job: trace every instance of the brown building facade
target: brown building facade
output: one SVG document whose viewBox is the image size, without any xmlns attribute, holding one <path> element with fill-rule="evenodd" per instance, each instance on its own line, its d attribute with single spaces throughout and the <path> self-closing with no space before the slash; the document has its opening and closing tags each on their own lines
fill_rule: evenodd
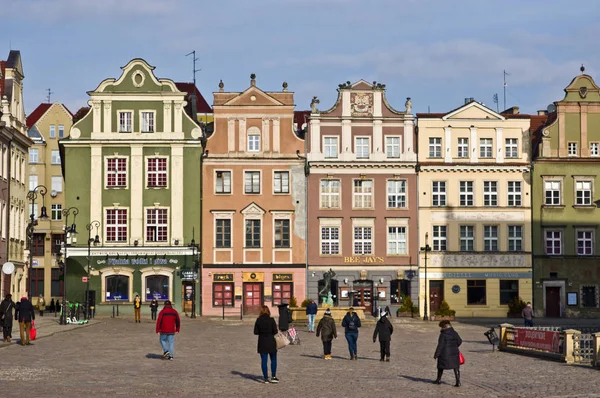
<svg viewBox="0 0 600 398">
<path fill-rule="evenodd" d="M 385 85 L 360 81 L 354 84 L 339 84 L 337 101 L 330 110 L 319 112 L 316 106 L 318 99 L 313 99 L 309 125 L 307 153 L 310 173 L 308 179 L 308 271 L 307 280 L 308 296 L 322 303 L 330 293 L 334 306 L 365 306 L 367 311 L 375 312 L 377 307 L 400 306 L 403 297 L 410 295 L 415 301 L 418 297 L 417 282 L 418 254 L 417 213 L 416 138 L 410 98 L 405 102 L 406 110 L 402 112 L 392 109 L 385 97 Z M 323 273 L 331 269 L 334 273 L 330 291 L 326 291 Z"/>
<path fill-rule="evenodd" d="M 293 93 L 287 91 L 287 82 L 283 86 L 283 92 L 265 92 L 256 87 L 256 80 L 252 74 L 250 87 L 243 92 L 225 92 L 222 81 L 219 92 L 214 93 L 214 131 L 207 140 L 203 162 L 202 281 L 203 315 L 233 315 L 241 313 L 256 313 L 262 304 L 273 307 L 290 301 L 291 297 L 296 297 L 300 303 L 305 295 L 306 261 L 305 233 L 306 229 L 304 160 L 297 155 L 304 152 L 304 141 L 295 133 Z"/>
</svg>

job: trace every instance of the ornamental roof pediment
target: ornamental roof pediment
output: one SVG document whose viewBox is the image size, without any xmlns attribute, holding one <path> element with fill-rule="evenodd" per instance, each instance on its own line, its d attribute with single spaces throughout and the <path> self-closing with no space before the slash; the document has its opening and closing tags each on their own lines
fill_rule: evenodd
<svg viewBox="0 0 600 398">
<path fill-rule="evenodd" d="M 487 107 L 486 106 L 475 101 L 472 101 L 467 104 L 456 109 L 448 113 L 442 117 L 442 120 L 472 119 L 476 119 L 480 120 L 484 119 L 493 120 L 505 120 L 505 117 Z"/>
<path fill-rule="evenodd" d="M 254 86 L 252 86 L 243 92 L 224 103 L 223 106 L 230 106 L 234 105 L 241 106 L 243 105 L 248 106 L 281 106 L 286 105 L 267 93 Z"/>
<path fill-rule="evenodd" d="M 120 68 L 124 71 L 118 79 L 110 78 L 103 80 L 100 84 L 94 91 L 88 92 L 89 95 L 100 93 L 107 93 L 124 94 L 122 93 L 136 94 L 153 93 L 151 94 L 166 93 L 178 93 L 179 91 L 173 81 L 169 79 L 158 79 L 154 74 L 155 67 L 150 65 L 144 60 L 140 58 L 135 58 L 130 61 L 124 66 Z"/>
<path fill-rule="evenodd" d="M 247 206 L 243 209 L 241 211 L 242 214 L 247 215 L 252 215 L 261 216 L 265 214 L 266 213 L 264 209 L 263 209 L 254 202 L 253 202 Z"/>
<path fill-rule="evenodd" d="M 600 89 L 591 76 L 582 73 L 574 78 L 568 86 L 564 89 L 565 93 L 565 96 L 562 101 L 569 102 L 573 101 L 576 102 L 600 102 Z"/>
</svg>

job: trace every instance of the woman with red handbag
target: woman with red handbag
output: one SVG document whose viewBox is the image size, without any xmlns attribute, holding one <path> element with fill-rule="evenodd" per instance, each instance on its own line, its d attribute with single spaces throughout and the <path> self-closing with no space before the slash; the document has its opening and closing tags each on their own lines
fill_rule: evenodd
<svg viewBox="0 0 600 398">
<path fill-rule="evenodd" d="M 434 383 L 437 384 L 441 384 L 441 379 L 444 369 L 453 369 L 454 371 L 456 382 L 454 386 L 457 387 L 461 387 L 459 366 L 464 362 L 464 356 L 461 361 L 462 355 L 459 350 L 459 346 L 462 344 L 462 340 L 456 331 L 452 327 L 449 321 L 445 320 L 438 323 L 441 329 L 437 347 L 434 355 L 434 359 L 437 359 L 437 378 Z"/>
</svg>

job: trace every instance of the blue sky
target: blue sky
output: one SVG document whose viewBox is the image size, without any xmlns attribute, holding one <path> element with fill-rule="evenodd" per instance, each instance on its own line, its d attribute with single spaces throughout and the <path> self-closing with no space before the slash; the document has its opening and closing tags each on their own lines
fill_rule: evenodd
<svg viewBox="0 0 600 398">
<path fill-rule="evenodd" d="M 503 70 L 508 71 L 507 106 L 520 105 L 522 113 L 533 113 L 562 98 L 564 89 L 585 63 L 587 72 L 600 82 L 600 47 L 598 40 L 600 0 L 582 0 L 575 2 L 530 0 L 526 1 L 434 0 L 218 0 L 0 0 L 4 15 L 0 46 L 0 58 L 6 59 L 10 48 L 21 50 L 25 74 L 25 106 L 28 113 L 45 100 L 47 87 L 53 90 L 52 101 L 64 102 L 73 112 L 87 103 L 87 91 L 95 89 L 104 78 L 120 76 L 120 70 L 131 58 L 142 57 L 154 66 L 157 76 L 182 81 L 192 81 L 192 64 L 188 52 L 196 49 L 198 60 L 197 85 L 210 104 L 220 78 L 228 91 L 241 91 L 249 87 L 249 74 L 256 73 L 258 86 L 264 90 L 280 90 L 284 80 L 294 92 L 298 110 L 307 109 L 314 94 L 320 98 L 320 109 L 326 109 L 334 104 L 338 83 L 362 79 L 386 83 L 388 100 L 394 108 L 404 110 L 405 97 L 412 97 L 414 112 L 444 112 L 461 105 L 465 97 L 473 97 L 494 109 L 493 94 L 499 94 L 499 107 L 503 107 Z"/>
</svg>

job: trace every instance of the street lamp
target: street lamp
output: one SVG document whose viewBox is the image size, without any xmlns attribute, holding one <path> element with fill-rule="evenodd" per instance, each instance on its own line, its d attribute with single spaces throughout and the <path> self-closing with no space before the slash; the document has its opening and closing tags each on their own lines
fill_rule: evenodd
<svg viewBox="0 0 600 398">
<path fill-rule="evenodd" d="M 62 213 L 65 219 L 65 224 L 64 228 L 65 232 L 64 253 L 63 278 L 63 289 L 62 308 L 62 312 L 60 320 L 60 325 L 66 325 L 67 313 L 66 296 L 67 280 L 67 276 L 68 258 L 67 254 L 68 242 L 69 233 L 73 234 L 77 234 L 75 221 L 77 216 L 79 212 L 78 208 L 73 206 L 67 209 L 64 209 Z M 68 219 L 71 214 L 73 214 L 73 224 L 69 225 Z"/>
<path fill-rule="evenodd" d="M 85 302 L 86 304 L 86 319 L 90 319 L 91 313 L 89 295 L 90 264 L 91 260 L 91 245 L 94 244 L 94 247 L 100 243 L 98 232 L 100 222 L 95 220 L 86 225 L 86 228 L 88 232 L 88 244 L 87 267 L 87 278 Z M 91 237 L 91 230 L 95 227 L 96 229 L 96 234 L 94 238 Z"/>
<path fill-rule="evenodd" d="M 424 269 L 425 285 L 425 292 L 424 311 L 424 315 L 423 320 L 429 320 L 428 311 L 428 301 L 429 299 L 428 295 L 427 282 L 428 284 L 427 277 L 427 253 L 431 251 L 432 250 L 430 246 L 428 244 L 428 234 L 426 231 L 425 238 L 425 246 L 421 247 L 420 250 L 425 252 L 424 253 L 424 265 L 425 271 Z"/>
<path fill-rule="evenodd" d="M 195 242 L 195 238 L 194 236 L 195 232 L 193 227 L 193 234 L 191 242 L 189 246 L 192 250 L 193 265 L 193 275 L 191 276 L 195 276 L 198 274 L 199 266 L 198 260 L 196 258 L 196 250 L 198 246 Z M 196 283 L 196 278 L 193 278 L 192 291 L 192 313 L 190 318 L 196 318 L 196 291 L 195 287 Z"/>
<path fill-rule="evenodd" d="M 31 301 L 31 282 L 30 275 L 33 262 L 33 250 L 34 228 L 37 223 L 34 212 L 34 203 L 38 196 L 38 192 L 42 197 L 42 206 L 39 218 L 44 220 L 48 218 L 45 203 L 45 196 L 47 192 L 47 188 L 43 185 L 38 185 L 27 193 L 27 198 L 31 204 L 31 208 L 30 219 L 26 231 L 29 243 L 29 263 L 27 275 L 27 295 L 29 300 Z"/>
</svg>

